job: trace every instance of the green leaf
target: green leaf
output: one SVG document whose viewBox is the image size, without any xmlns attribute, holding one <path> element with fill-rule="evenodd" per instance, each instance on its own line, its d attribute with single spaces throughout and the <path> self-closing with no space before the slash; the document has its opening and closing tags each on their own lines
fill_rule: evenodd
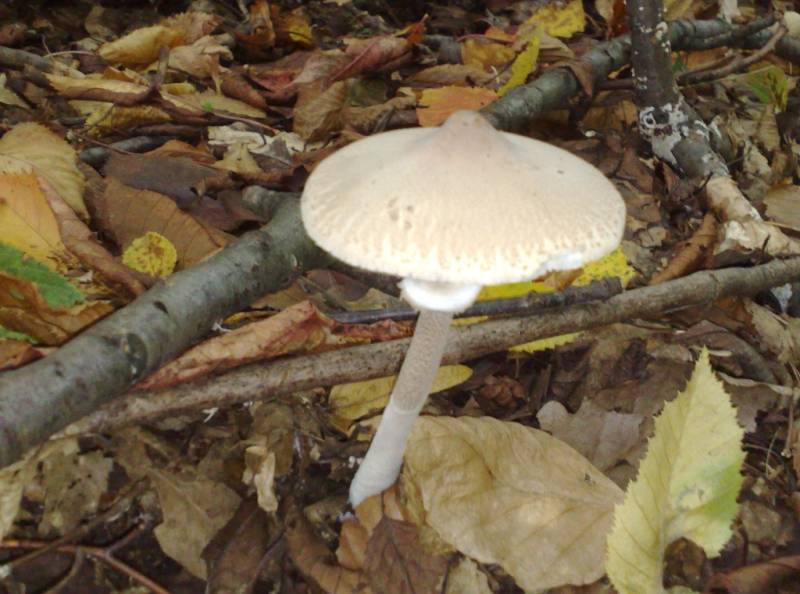
<svg viewBox="0 0 800 594">
<path fill-rule="evenodd" d="M 26 334 L 10 330 L 0 325 L 0 340 L 5 339 L 28 342 L 34 345 L 35 340 Z"/>
<path fill-rule="evenodd" d="M 607 541 L 606 571 L 619 594 L 660 594 L 664 593 L 662 572 L 664 551 L 672 541 L 684 537 L 701 546 L 709 557 L 716 556 L 732 534 L 730 526 L 737 512 L 736 500 L 743 478 L 740 471 L 744 458 L 741 442 L 744 434 L 736 419 L 736 412 L 720 381 L 715 377 L 709 362 L 708 352 L 704 348 L 686 388 L 674 401 L 667 403 L 655 423 L 654 434 L 649 443 L 646 457 L 642 460 L 637 479 L 628 486 L 624 502 L 616 508 L 613 529 Z"/>
<path fill-rule="evenodd" d="M 776 65 L 772 65 L 753 71 L 747 74 L 747 84 L 751 90 L 762 103 L 774 105 L 778 111 L 783 111 L 786 109 L 788 100 L 788 80 L 783 70 Z"/>
<path fill-rule="evenodd" d="M 85 302 L 85 296 L 76 289 L 62 276 L 51 270 L 41 263 L 25 254 L 21 251 L 6 244 L 0 243 L 0 271 L 36 285 L 41 295 L 49 306 L 55 309 L 66 309 L 78 304 Z"/>
</svg>

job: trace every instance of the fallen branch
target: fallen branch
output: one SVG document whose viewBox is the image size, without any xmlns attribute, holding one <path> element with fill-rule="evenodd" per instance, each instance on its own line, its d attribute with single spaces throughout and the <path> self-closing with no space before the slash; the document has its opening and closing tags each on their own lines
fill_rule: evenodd
<svg viewBox="0 0 800 594">
<path fill-rule="evenodd" d="M 153 421 L 169 416 L 197 410 L 277 397 L 298 391 L 391 375 L 398 370 L 410 340 L 404 339 L 247 366 L 221 376 L 157 392 L 138 392 L 101 409 L 69 428 L 67 434 L 108 431 L 123 426 Z M 634 318 L 655 316 L 683 308 L 705 304 L 726 296 L 751 296 L 769 288 L 800 280 L 800 257 L 747 268 L 735 268 L 699 272 L 680 279 L 619 294 L 605 301 L 572 306 L 561 310 L 529 317 L 495 320 L 469 326 L 453 327 L 443 363 L 453 363 L 472 359 L 530 341 L 610 324 Z"/>
<path fill-rule="evenodd" d="M 279 207 L 273 220 L 259 231 L 249 233 L 205 262 L 175 274 L 127 306 L 104 319 L 45 358 L 0 376 L 0 467 L 13 463 L 28 449 L 123 393 L 132 385 L 157 369 L 208 333 L 214 323 L 247 306 L 259 297 L 284 287 L 301 271 L 324 262 L 324 255 L 309 240 L 303 230 L 297 201 L 288 201 Z"/>
</svg>

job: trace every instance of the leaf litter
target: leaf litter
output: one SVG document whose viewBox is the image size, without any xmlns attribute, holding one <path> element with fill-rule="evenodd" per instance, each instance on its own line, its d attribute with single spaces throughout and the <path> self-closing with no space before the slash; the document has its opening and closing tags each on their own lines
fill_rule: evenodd
<svg viewBox="0 0 800 594">
<path fill-rule="evenodd" d="M 795 569 L 799 507 L 800 429 L 795 418 L 800 332 L 790 292 L 738 298 L 533 343 L 441 370 L 445 376 L 413 432 L 399 485 L 345 514 L 345 496 L 354 466 L 391 386 L 392 378 L 295 393 L 282 399 L 166 418 L 144 426 L 49 442 L 0 474 L 0 552 L 9 583 L 43 590 L 64 577 L 70 569 L 55 561 L 62 552 L 126 551 L 123 565 L 76 561 L 69 579 L 84 592 L 107 580 L 120 590 L 151 583 L 167 592 L 210 591 L 303 591 L 310 586 L 329 593 L 410 592 L 602 591 L 605 570 L 621 592 L 710 588 L 733 592 L 785 591 Z M 0 80 L 0 369 L 14 369 L 46 354 L 164 277 L 207 259 L 264 219 L 241 198 L 250 183 L 295 193 L 319 159 L 356 138 L 390 128 L 437 125 L 458 109 L 479 109 L 624 27 L 624 11 L 615 2 L 489 2 L 486 7 L 441 5 L 365 8 L 346 0 L 301 5 L 255 0 L 244 13 L 224 1 L 178 13 L 136 2 L 116 8 L 87 4 L 36 15 L 18 1 L 0 9 L 3 43 L 36 56 L 32 33 L 47 39 L 52 67 L 37 78 L 11 67 Z M 624 92 L 601 90 L 582 113 L 553 112 L 533 126 L 533 134 L 581 155 L 619 183 L 628 204 L 627 234 L 620 251 L 580 272 L 484 290 L 484 299 L 555 291 L 612 276 L 631 288 L 731 263 L 757 263 L 764 230 L 747 224 L 714 228 L 671 170 L 636 153 L 634 104 Z M 398 297 L 342 272 L 308 271 L 283 292 L 264 297 L 138 386 L 153 391 L 206 380 L 245 364 L 410 336 L 411 325 L 389 320 L 375 324 L 337 324 L 326 314 L 396 306 Z M 794 71 L 777 57 L 698 91 L 694 100 L 713 113 L 741 153 L 737 182 L 770 223 L 797 237 Z M 657 530 L 639 567 L 653 567 L 647 586 L 634 586 L 622 560 L 636 549 L 611 522 L 643 537 L 636 512 Z M 110 150 L 93 169 L 79 164 L 89 150 L 138 137 L 163 139 L 143 150 Z M 744 455 L 737 448 L 707 445 L 721 430 L 741 436 L 735 420 L 746 430 L 741 506 L 733 470 Z M 730 10 L 727 2 L 666 2 L 670 18 Z M 714 50 L 676 54 L 676 67 L 703 68 L 722 56 Z M 720 399 L 707 412 L 679 418 L 682 397 Z M 666 485 L 665 472 L 679 485 L 642 494 L 642 480 Z M 679 447 L 660 430 L 686 424 Z M 140 479 L 148 488 L 129 500 L 121 496 Z M 712 97 L 737 98 L 735 111 L 715 104 Z M 590 91 L 593 84 L 573 61 L 571 68 Z M 432 35 L 454 44 L 450 57 Z"/>
</svg>

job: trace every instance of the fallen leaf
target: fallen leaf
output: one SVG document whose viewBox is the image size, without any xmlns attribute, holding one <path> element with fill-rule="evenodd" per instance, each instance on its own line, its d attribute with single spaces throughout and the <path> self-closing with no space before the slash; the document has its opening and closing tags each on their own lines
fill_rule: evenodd
<svg viewBox="0 0 800 594">
<path fill-rule="evenodd" d="M 554 37 L 568 38 L 575 34 L 584 30 L 586 19 L 582 0 L 569 0 L 565 3 L 549 3 L 542 6 L 528 19 L 527 23 L 541 26 L 546 33 Z"/>
<path fill-rule="evenodd" d="M 444 594 L 492 594 L 486 574 L 482 572 L 476 563 L 468 558 L 461 558 L 449 571 L 447 577 L 447 586 Z"/>
<path fill-rule="evenodd" d="M 530 39 L 525 45 L 524 49 L 516 56 L 511 66 L 511 76 L 496 93 L 501 97 L 514 88 L 523 85 L 536 68 L 540 47 L 540 37 L 535 29 Z"/>
<path fill-rule="evenodd" d="M 389 594 L 414 594 L 424 592 L 438 592 L 447 567 L 446 557 L 428 554 L 420 545 L 417 526 L 413 523 L 389 518 L 384 515 L 374 528 L 367 546 L 367 552 L 364 564 L 364 573 L 368 580 L 373 591 Z"/>
<path fill-rule="evenodd" d="M 684 537 L 701 546 L 709 557 L 717 556 L 731 535 L 731 523 L 737 512 L 736 500 L 743 480 L 740 470 L 745 457 L 741 444 L 744 432 L 736 420 L 736 413 L 720 381 L 715 377 L 709 361 L 708 351 L 704 349 L 686 388 L 674 401 L 667 403 L 655 422 L 655 430 L 635 481 L 629 484 L 624 501 L 615 511 L 613 531 L 609 537 L 606 570 L 619 594 L 660 594 L 663 590 L 663 564 L 666 547 L 676 539 Z"/>
<path fill-rule="evenodd" d="M 70 254 L 61 240 L 59 224 L 45 196 L 33 171 L 13 173 L 0 173 L 0 235 L 4 244 L 13 247 L 53 270 L 65 272 L 75 265 L 74 257 Z"/>
<path fill-rule="evenodd" d="M 415 425 L 409 440 L 401 482 L 402 489 L 418 509 L 414 515 L 433 528 L 441 538 L 464 554 L 482 563 L 497 563 L 514 578 L 521 588 L 531 590 L 550 588 L 558 585 L 591 583 L 602 575 L 605 538 L 611 525 L 613 506 L 622 499 L 620 489 L 569 446 L 541 431 L 491 418 L 467 418 L 421 417 Z"/>
<path fill-rule="evenodd" d="M 604 410 L 589 400 L 585 400 L 576 414 L 570 414 L 562 404 L 556 401 L 550 401 L 541 407 L 537 415 L 541 428 L 574 448 L 583 455 L 599 469 L 605 471 L 625 459 L 638 444 L 640 439 L 640 427 L 644 418 L 642 415 L 627 414 Z"/>
<path fill-rule="evenodd" d="M 352 422 L 384 408 L 387 404 L 397 376 L 391 376 L 370 380 L 338 385 L 331 389 L 329 397 L 329 406 L 331 413 L 331 422 L 336 428 L 348 434 Z M 429 393 L 434 393 L 448 389 L 464 382 L 472 375 L 472 371 L 469 367 L 461 365 L 442 366 L 438 371 Z"/>
<path fill-rule="evenodd" d="M 202 552 L 214 536 L 233 516 L 240 503 L 240 498 L 236 493 L 222 483 L 211 480 L 193 471 L 166 471 L 152 467 L 147 473 L 158 495 L 163 517 L 162 523 L 155 527 L 154 534 L 164 552 L 180 564 L 193 575 L 201 579 L 207 578 L 206 566 L 202 558 Z"/>
<path fill-rule="evenodd" d="M 105 191 L 94 206 L 100 215 L 95 222 L 124 249 L 136 238 L 150 231 L 154 231 L 170 240 L 178 252 L 178 268 L 184 268 L 197 263 L 226 245 L 230 236 L 206 227 L 191 216 L 182 212 L 172 199 L 157 193 L 128 187 L 113 178 L 108 178 Z"/>
<path fill-rule="evenodd" d="M 513 49 L 510 45 L 503 43 L 488 43 L 475 39 L 468 39 L 461 44 L 461 53 L 462 63 L 466 65 L 484 70 L 486 72 L 491 72 L 497 69 L 502 69 L 514 59 L 515 53 Z"/>
<path fill-rule="evenodd" d="M 252 323 L 212 338 L 190 349 L 138 384 L 135 389 L 148 389 L 161 388 L 185 382 L 213 373 L 218 373 L 248 363 L 294 352 L 311 352 L 331 341 L 336 342 L 330 331 L 334 323 L 322 314 L 307 300 L 291 307 L 267 319 Z"/>
<path fill-rule="evenodd" d="M 9 329 L 26 334 L 44 344 L 55 345 L 63 343 L 83 328 L 109 313 L 113 309 L 107 302 L 99 301 L 86 302 L 84 295 L 76 289 L 63 277 L 12 247 L 0 243 L 0 324 Z"/>
<path fill-rule="evenodd" d="M 30 167 L 50 184 L 66 203 L 85 221 L 90 217 L 83 201 L 84 178 L 77 166 L 77 155 L 71 145 L 40 124 L 32 123 L 23 123 L 14 127 L 0 139 L 0 156 L 22 163 Z M 0 171 L 8 171 L 6 163 L 0 161 Z"/>
<path fill-rule="evenodd" d="M 329 86 L 323 81 L 301 86 L 294 112 L 293 132 L 305 140 L 317 140 L 341 128 L 341 112 L 344 106 L 347 95 L 347 85 L 345 81 L 335 82 Z"/>
<path fill-rule="evenodd" d="M 764 199 L 767 210 L 767 214 L 771 221 L 783 227 L 791 229 L 800 233 L 800 186 L 796 185 L 782 185 L 770 189 Z"/>
<path fill-rule="evenodd" d="M 371 594 L 372 591 L 361 572 L 347 569 L 337 564 L 335 558 L 322 541 L 314 532 L 309 522 L 300 511 L 293 506 L 288 513 L 286 536 L 289 554 L 294 564 L 302 574 L 308 577 L 327 594 Z"/>
<path fill-rule="evenodd" d="M 149 231 L 144 236 L 134 239 L 128 246 L 122 256 L 122 263 L 136 271 L 155 277 L 167 277 L 173 272 L 177 259 L 177 251 L 169 240 L 156 232 Z"/>
<path fill-rule="evenodd" d="M 29 450 L 22 459 L 7 467 L 0 469 L 0 539 L 4 538 L 9 532 L 19 511 L 24 489 L 32 484 L 36 475 L 39 464 L 50 456 L 61 456 L 75 454 L 78 450 L 77 438 L 48 440 L 38 448 Z"/>
<path fill-rule="evenodd" d="M 186 32 L 173 27 L 162 25 L 155 25 L 149 27 L 139 28 L 120 38 L 102 45 L 98 51 L 99 55 L 108 62 L 119 63 L 129 66 L 141 66 L 149 64 L 157 59 L 162 48 L 172 48 L 185 42 L 187 37 Z"/>
<path fill-rule="evenodd" d="M 417 111 L 420 126 L 425 127 L 437 126 L 441 124 L 453 113 L 460 110 L 477 110 L 493 102 L 497 97 L 496 93 L 490 90 L 476 87 L 449 86 L 440 88 L 423 90 Z"/>
<path fill-rule="evenodd" d="M 44 491 L 44 508 L 38 527 L 39 534 L 48 537 L 69 533 L 76 529 L 82 521 L 95 515 L 100 506 L 101 498 L 106 495 L 110 474 L 113 467 L 113 460 L 104 456 L 101 451 L 92 451 L 78 455 L 68 450 L 51 455 L 40 465 L 41 486 Z"/>
</svg>

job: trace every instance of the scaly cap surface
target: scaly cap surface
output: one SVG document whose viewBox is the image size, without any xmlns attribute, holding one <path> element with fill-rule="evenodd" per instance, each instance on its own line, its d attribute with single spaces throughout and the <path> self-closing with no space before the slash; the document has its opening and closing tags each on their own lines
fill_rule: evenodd
<svg viewBox="0 0 800 594">
<path fill-rule="evenodd" d="M 455 112 L 441 127 L 395 130 L 366 138 L 349 145 L 322 161 L 308 179 L 301 201 L 302 218 L 310 238 L 338 259 L 365 269 L 433 282 L 496 284 L 532 279 L 551 270 L 573 269 L 604 255 L 618 245 L 624 228 L 625 206 L 615 186 L 594 166 L 557 147 L 522 136 L 497 131 L 477 112 Z"/>
</svg>

